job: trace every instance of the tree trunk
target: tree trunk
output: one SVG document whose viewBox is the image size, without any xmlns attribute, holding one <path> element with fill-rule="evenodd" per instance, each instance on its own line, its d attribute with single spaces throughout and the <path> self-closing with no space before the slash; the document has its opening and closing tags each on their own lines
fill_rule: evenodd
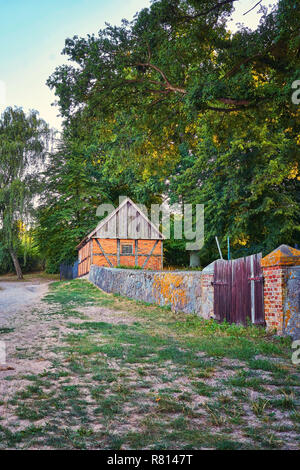
<svg viewBox="0 0 300 470">
<path fill-rule="evenodd" d="M 12 250 L 10 250 L 10 254 L 13 261 L 17 276 L 18 280 L 22 280 L 23 279 L 23 275 L 21 269 L 18 258 L 17 259 L 16 253 Z"/>
</svg>

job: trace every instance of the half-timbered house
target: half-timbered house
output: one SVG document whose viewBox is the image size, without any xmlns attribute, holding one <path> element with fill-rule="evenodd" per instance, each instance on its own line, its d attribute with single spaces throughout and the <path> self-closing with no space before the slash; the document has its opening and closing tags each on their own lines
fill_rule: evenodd
<svg viewBox="0 0 300 470">
<path fill-rule="evenodd" d="M 78 260 L 79 264 L 78 275 L 82 276 L 88 273 L 92 264 L 108 267 L 127 266 L 131 267 L 138 266 L 144 269 L 161 270 L 163 267 L 163 241 L 164 237 L 159 230 L 148 218 L 140 208 L 131 200 L 131 199 L 127 198 L 116 209 L 100 222 L 94 230 L 77 246 L 78 252 Z"/>
</svg>

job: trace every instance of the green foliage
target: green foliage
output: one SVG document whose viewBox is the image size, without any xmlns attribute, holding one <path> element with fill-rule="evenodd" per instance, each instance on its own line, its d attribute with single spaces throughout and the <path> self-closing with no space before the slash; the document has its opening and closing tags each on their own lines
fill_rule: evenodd
<svg viewBox="0 0 300 470">
<path fill-rule="evenodd" d="M 201 252 L 201 264 L 206 265 L 218 256 L 214 238 L 217 234 L 224 250 L 229 235 L 234 258 L 258 251 L 269 252 L 281 243 L 293 245 L 299 241 L 300 215 L 299 137 L 300 133 L 299 110 L 291 101 L 291 85 L 299 76 L 299 9 L 296 1 L 280 0 L 272 9 L 260 8 L 261 22 L 255 31 L 242 26 L 234 34 L 229 31 L 235 1 L 195 0 L 154 0 L 150 7 L 140 11 L 131 23 L 125 19 L 119 27 L 108 25 L 95 36 L 67 38 L 63 52 L 71 62 L 57 68 L 47 82 L 57 95 L 59 108 L 64 120 L 64 133 L 53 154 L 43 180 L 44 191 L 35 237 L 49 272 L 58 272 L 60 262 L 74 260 L 77 255 L 75 247 L 97 223 L 96 207 L 103 202 L 117 204 L 120 195 L 126 195 L 147 206 L 167 195 L 171 201 L 205 204 L 205 244 Z M 175 266 L 188 265 L 188 257 L 184 242 L 172 239 L 165 242 L 165 264 Z M 25 201 L 26 193 L 23 183 L 16 179 L 9 188 L 16 206 Z M 9 221 L 9 239 L 17 243 L 17 226 Z M 4 267 L 8 261 L 0 247 Z"/>
<path fill-rule="evenodd" d="M 59 265 L 65 261 L 73 262 L 77 257 L 76 245 L 96 226 L 100 219 L 96 214 L 97 208 L 101 203 L 111 203 L 116 207 L 119 203 L 119 196 L 125 195 L 133 198 L 136 190 L 140 193 L 139 202 L 150 204 L 155 198 L 152 187 L 148 188 L 144 185 L 142 194 L 132 169 L 124 170 L 118 174 L 118 167 L 110 168 L 112 163 L 109 156 L 104 155 L 100 145 L 96 145 L 94 136 L 86 135 L 86 128 L 78 132 L 73 128 L 65 132 L 58 150 L 50 156 L 50 162 L 47 169 L 44 173 L 43 183 L 45 188 L 43 199 L 39 209 L 38 218 L 38 225 L 35 231 L 35 236 L 41 252 L 45 258 L 47 272 L 54 273 L 59 271 Z"/>
<path fill-rule="evenodd" d="M 184 333 L 201 331 L 201 335 L 212 335 L 216 337 L 225 336 L 235 337 L 262 338 L 267 338 L 271 336 L 270 334 L 266 333 L 265 329 L 253 325 L 249 325 L 248 328 L 238 324 L 231 324 L 225 321 L 221 323 L 217 323 L 216 321 L 212 319 L 208 320 L 194 315 L 190 315 L 186 317 L 185 321 L 179 321 L 175 323 L 174 328 Z"/>
<path fill-rule="evenodd" d="M 166 266 L 177 267 L 189 266 L 189 252 L 185 248 L 185 240 L 175 240 L 172 238 L 164 241 L 164 263 Z"/>
<path fill-rule="evenodd" d="M 51 170 L 46 174 L 47 196 L 40 214 L 40 225 L 37 234 L 49 270 L 55 271 L 62 260 L 75 258 L 75 245 L 96 224 L 95 209 L 100 202 L 117 202 L 118 195 L 128 195 L 138 202 L 148 205 L 167 194 L 172 202 L 205 203 L 205 245 L 201 253 L 201 264 L 206 264 L 218 256 L 214 238 L 218 234 L 223 249 L 230 235 L 234 257 L 260 251 L 268 252 L 281 243 L 295 244 L 299 239 L 300 222 L 299 129 L 299 109 L 291 102 L 292 82 L 299 78 L 299 10 L 295 1 L 281 0 L 272 9 L 260 8 L 261 22 L 255 31 L 242 26 L 234 34 L 229 31 L 234 1 L 217 2 L 213 0 L 155 0 L 150 7 L 139 12 L 131 23 L 125 19 L 119 27 L 108 25 L 95 36 L 67 38 L 63 52 L 71 62 L 58 67 L 47 82 L 57 97 L 60 110 L 65 122 L 62 148 L 52 156 Z M 187 264 L 187 254 L 179 241 L 172 240 L 165 243 L 165 262 L 176 266 Z"/>
<path fill-rule="evenodd" d="M 17 254 L 23 251 L 25 246 L 22 242 L 22 235 L 24 231 L 24 224 L 29 223 L 33 216 L 34 210 L 34 197 L 39 193 L 38 175 L 45 158 L 49 131 L 45 122 L 39 118 L 37 112 L 32 111 L 27 115 L 19 108 L 7 108 L 0 118 L 0 228 L 0 261 L 2 270 L 11 267 L 7 254 L 11 256 L 19 277 L 21 274 Z"/>
<path fill-rule="evenodd" d="M 144 269 L 140 266 L 131 266 L 123 265 L 119 264 L 121 265 L 116 266 L 117 268 L 122 269 L 132 269 L 139 270 Z"/>
<path fill-rule="evenodd" d="M 181 170 L 173 179 L 171 191 L 173 196 L 179 196 L 189 203 L 201 203 L 205 205 L 205 248 L 201 253 L 203 258 L 213 258 L 218 256 L 214 238 L 217 234 L 226 253 L 227 236 L 230 236 L 233 255 L 237 257 L 255 252 L 262 251 L 266 254 L 282 243 L 294 245 L 299 239 L 300 225 L 300 181 L 298 170 L 298 148 L 295 138 L 296 129 L 294 129 L 291 136 L 282 128 L 286 125 L 278 117 L 274 123 L 251 114 L 237 117 L 231 117 L 230 136 L 227 129 L 220 129 L 221 120 L 204 118 L 197 129 L 201 139 L 194 152 L 194 161 L 189 168 Z"/>
<path fill-rule="evenodd" d="M 23 273 L 27 273 L 35 271 L 41 271 L 44 267 L 42 262 L 40 253 L 38 248 L 34 242 L 30 240 L 28 243 L 24 243 L 24 240 L 21 244 L 18 251 L 18 258 L 20 261 L 20 265 Z"/>
<path fill-rule="evenodd" d="M 0 243 L 0 274 L 4 274 L 13 270 L 13 265 L 11 257 L 8 251 L 5 247 L 4 244 Z"/>
</svg>

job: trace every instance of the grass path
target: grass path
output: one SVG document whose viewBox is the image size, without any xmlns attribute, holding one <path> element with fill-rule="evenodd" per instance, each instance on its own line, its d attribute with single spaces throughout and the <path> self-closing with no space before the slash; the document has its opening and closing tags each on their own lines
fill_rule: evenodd
<svg viewBox="0 0 300 470">
<path fill-rule="evenodd" d="M 0 448 L 63 449 L 271 449 L 300 449 L 299 381 L 300 369 L 292 364 L 289 339 L 273 337 L 260 328 L 245 328 L 235 325 L 221 325 L 192 316 L 173 314 L 170 310 L 105 294 L 86 281 L 77 280 L 64 283 L 54 282 L 44 301 L 20 315 L 20 323 L 0 331 L 0 339 L 7 342 L 9 353 L 9 363 L 15 370 L 0 371 Z"/>
</svg>

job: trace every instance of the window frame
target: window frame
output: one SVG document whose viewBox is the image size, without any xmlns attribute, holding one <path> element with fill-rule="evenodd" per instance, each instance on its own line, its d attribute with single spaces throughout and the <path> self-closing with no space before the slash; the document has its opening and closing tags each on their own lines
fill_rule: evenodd
<svg viewBox="0 0 300 470">
<path fill-rule="evenodd" d="M 133 245 L 131 244 L 127 244 L 123 243 L 125 244 L 121 244 L 121 255 L 124 256 L 129 256 L 133 255 Z M 130 248 L 130 253 L 126 252 L 123 251 L 124 248 Z"/>
</svg>

